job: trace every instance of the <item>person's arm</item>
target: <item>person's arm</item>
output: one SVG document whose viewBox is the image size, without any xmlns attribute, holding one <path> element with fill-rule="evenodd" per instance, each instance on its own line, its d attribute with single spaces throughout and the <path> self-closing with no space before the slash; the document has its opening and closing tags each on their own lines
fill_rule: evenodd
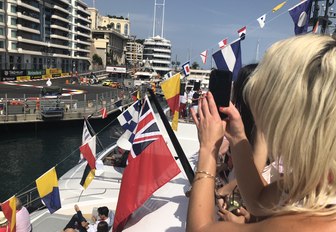
<svg viewBox="0 0 336 232">
<path fill-rule="evenodd" d="M 190 197 L 188 210 L 186 232 L 197 232 L 208 231 L 215 232 L 220 231 L 241 232 L 258 231 L 256 224 L 240 224 L 229 222 L 219 222 L 215 220 L 215 199 L 214 189 L 215 187 L 214 178 L 210 178 L 216 174 L 216 158 L 223 136 L 226 122 L 221 120 L 214 102 L 212 94 L 209 92 L 206 98 L 200 98 L 198 114 L 192 109 L 192 116 L 198 129 L 200 145 L 199 159 L 197 169 L 199 171 L 206 171 L 209 175 L 198 173 L 195 176 Z M 235 216 L 228 212 L 228 215 Z M 226 214 L 226 211 L 221 212 Z"/>
<path fill-rule="evenodd" d="M 280 192 L 277 187 L 277 183 L 265 186 L 260 174 L 254 162 L 253 151 L 251 146 L 244 132 L 244 128 L 238 111 L 231 103 L 230 106 L 220 110 L 229 116 L 229 122 L 226 131 L 226 137 L 230 140 L 230 145 L 236 177 L 241 195 L 247 208 L 250 213 L 256 216 L 267 216 L 270 212 L 264 209 L 267 208 L 271 208 L 279 202 L 280 196 Z"/>
</svg>

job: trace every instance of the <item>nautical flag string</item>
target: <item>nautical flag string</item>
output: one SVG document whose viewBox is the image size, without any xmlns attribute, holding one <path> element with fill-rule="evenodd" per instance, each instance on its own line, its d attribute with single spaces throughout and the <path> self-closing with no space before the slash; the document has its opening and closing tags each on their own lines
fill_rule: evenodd
<svg viewBox="0 0 336 232">
<path fill-rule="evenodd" d="M 205 64 L 206 64 L 207 58 L 207 50 L 203 51 L 200 55 L 201 59 L 202 59 L 202 63 Z"/>
<path fill-rule="evenodd" d="M 263 15 L 257 19 L 257 20 L 261 29 L 262 28 L 265 26 L 266 14 Z"/>
<path fill-rule="evenodd" d="M 222 40 L 218 43 L 218 44 L 221 50 L 222 49 L 227 45 L 227 38 L 226 38 Z"/>
<path fill-rule="evenodd" d="M 288 10 L 290 15 L 292 18 L 295 26 L 294 31 L 296 36 L 297 35 L 302 34 L 307 32 L 309 21 L 311 10 L 311 4 L 312 0 L 306 0 L 302 1 L 298 4 Z"/>
</svg>

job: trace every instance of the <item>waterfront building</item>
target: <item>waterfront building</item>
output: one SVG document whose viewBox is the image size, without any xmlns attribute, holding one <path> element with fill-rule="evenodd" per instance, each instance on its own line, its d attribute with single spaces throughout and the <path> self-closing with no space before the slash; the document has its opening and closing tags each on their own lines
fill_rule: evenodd
<svg viewBox="0 0 336 232">
<path fill-rule="evenodd" d="M 96 8 L 89 8 L 88 10 L 90 13 L 90 18 L 92 22 L 91 27 L 93 44 L 90 55 L 91 59 L 95 53 L 102 59 L 102 67 L 114 65 L 119 66 L 125 65 L 125 61 L 126 45 L 129 37 L 130 27 L 130 23 L 128 18 L 112 16 L 101 16 Z"/>
<path fill-rule="evenodd" d="M 159 36 L 155 36 L 155 37 L 148 38 L 144 41 L 143 58 L 145 60 L 149 60 L 152 65 L 154 70 L 162 76 L 163 76 L 170 71 L 171 71 L 171 42 L 168 40 Z"/>
<path fill-rule="evenodd" d="M 196 81 L 200 83 L 199 86 L 203 89 L 208 89 L 209 81 L 211 70 L 195 69 L 190 69 L 190 75 L 186 76 L 188 77 L 183 77 L 184 82 L 186 83 L 186 87 L 194 87 Z"/>
<path fill-rule="evenodd" d="M 0 70 L 12 69 L 19 70 L 26 69 L 43 70 L 41 69 L 55 68 L 62 69 L 63 72 L 83 72 L 88 70 L 90 65 L 91 27 L 90 13 L 87 10 L 87 4 L 80 0 L 19 0 L 15 1 L 9 0 L 0 0 Z"/>
<path fill-rule="evenodd" d="M 143 60 L 143 44 L 138 42 L 134 40 L 129 40 L 126 45 L 126 58 L 127 62 L 134 67 L 138 67 L 138 66 Z"/>
</svg>

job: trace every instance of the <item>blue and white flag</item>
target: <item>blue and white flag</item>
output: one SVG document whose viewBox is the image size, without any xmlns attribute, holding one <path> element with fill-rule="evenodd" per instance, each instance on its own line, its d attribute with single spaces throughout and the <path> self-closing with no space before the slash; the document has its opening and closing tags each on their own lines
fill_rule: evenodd
<svg viewBox="0 0 336 232">
<path fill-rule="evenodd" d="M 119 147 L 125 150 L 130 150 L 131 147 L 135 136 L 135 130 L 137 126 L 139 119 L 139 114 L 141 106 L 141 104 L 140 100 L 138 100 L 129 107 L 121 114 L 117 117 L 118 120 L 120 124 L 125 130 L 124 134 L 118 139 L 117 144 Z"/>
<path fill-rule="evenodd" d="M 233 80 L 236 80 L 238 73 L 242 66 L 241 56 L 241 52 L 240 39 L 237 40 L 231 44 L 213 54 L 213 58 L 216 64 L 217 68 L 217 69 L 231 71 L 233 74 Z"/>
<path fill-rule="evenodd" d="M 190 62 L 187 62 L 183 64 L 182 67 L 183 71 L 185 76 L 189 76 L 190 74 Z"/>
<path fill-rule="evenodd" d="M 311 10 L 312 0 L 305 0 L 296 5 L 288 10 L 292 18 L 295 25 L 295 29 L 294 30 L 296 35 L 302 34 L 307 32 L 308 26 Z"/>
</svg>

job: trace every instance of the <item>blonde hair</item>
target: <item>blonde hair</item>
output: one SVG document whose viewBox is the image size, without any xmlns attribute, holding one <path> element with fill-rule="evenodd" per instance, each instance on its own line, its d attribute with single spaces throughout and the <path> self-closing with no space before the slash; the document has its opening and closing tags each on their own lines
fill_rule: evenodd
<svg viewBox="0 0 336 232">
<path fill-rule="evenodd" d="M 257 128 L 261 130 L 265 135 L 269 151 L 275 160 L 281 160 L 284 168 L 284 172 L 282 189 L 286 196 L 285 204 L 274 209 L 278 214 L 286 213 L 291 211 L 322 215 L 327 215 L 336 213 L 336 114 L 336 41 L 329 36 L 311 35 L 305 35 L 288 39 L 275 43 L 266 53 L 244 90 L 244 96 L 250 107 L 256 122 Z"/>
</svg>

